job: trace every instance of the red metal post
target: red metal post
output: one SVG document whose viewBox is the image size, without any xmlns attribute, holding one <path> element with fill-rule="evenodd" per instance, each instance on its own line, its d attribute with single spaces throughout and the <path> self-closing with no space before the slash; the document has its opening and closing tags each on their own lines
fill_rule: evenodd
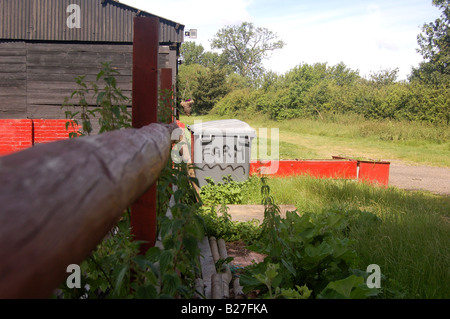
<svg viewBox="0 0 450 319">
<path fill-rule="evenodd" d="M 159 18 L 155 17 L 134 17 L 134 24 L 133 57 L 132 110 L 132 124 L 134 128 L 139 128 L 149 124 L 157 122 L 158 90 L 158 63 L 159 41 Z M 132 205 L 131 210 L 131 222 L 132 232 L 135 240 L 144 241 L 147 243 L 141 245 L 141 253 L 144 254 L 151 247 L 155 246 L 157 229 L 156 216 L 157 188 L 155 183 L 147 192 Z"/>
</svg>

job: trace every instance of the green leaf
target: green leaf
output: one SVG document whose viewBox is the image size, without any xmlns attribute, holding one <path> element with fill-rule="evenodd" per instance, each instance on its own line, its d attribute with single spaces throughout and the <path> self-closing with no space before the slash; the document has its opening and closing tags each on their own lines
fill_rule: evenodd
<svg viewBox="0 0 450 319">
<path fill-rule="evenodd" d="M 196 256 L 199 251 L 200 251 L 198 247 L 197 241 L 194 237 L 190 236 L 185 236 L 182 241 L 185 248 L 189 253 L 192 256 Z"/>
<path fill-rule="evenodd" d="M 175 274 L 165 274 L 163 277 L 162 282 L 163 292 L 171 296 L 172 296 L 177 292 L 177 288 L 181 285 L 181 281 L 179 277 Z"/>
<path fill-rule="evenodd" d="M 128 270 L 128 265 L 124 265 L 126 266 L 123 266 L 117 277 L 117 278 L 114 291 L 117 294 L 120 290 L 124 282 L 124 279 L 126 274 Z"/>
<path fill-rule="evenodd" d="M 105 73 L 102 69 L 97 75 L 96 79 L 97 83 L 99 80 Z"/>
<path fill-rule="evenodd" d="M 160 257 L 160 271 L 162 275 L 166 270 L 166 269 L 170 264 L 173 260 L 174 256 L 173 252 L 168 250 L 163 250 Z"/>
<path fill-rule="evenodd" d="M 106 93 L 107 92 L 100 92 L 97 96 L 96 104 L 97 103 L 99 106 L 103 100 Z"/>
<path fill-rule="evenodd" d="M 317 262 L 323 259 L 333 253 L 333 249 L 332 248 L 328 243 L 324 242 L 322 242 L 319 246 L 315 247 L 311 245 L 309 245 L 305 248 L 305 252 L 307 256 L 311 257 L 313 261 Z"/>
<path fill-rule="evenodd" d="M 141 286 L 136 289 L 136 298 L 139 299 L 156 299 L 157 297 L 157 291 L 155 287 L 150 285 L 148 286 L 144 286 L 146 287 Z"/>
<path fill-rule="evenodd" d="M 294 267 L 293 266 L 291 261 L 286 261 L 285 259 L 281 259 L 282 264 L 283 264 L 294 277 L 296 276 L 296 271 Z"/>
<path fill-rule="evenodd" d="M 364 278 L 355 276 L 354 274 L 350 276 L 341 280 L 330 282 L 321 293 L 318 297 L 320 299 L 338 298 L 340 299 L 344 298 L 349 300 L 351 297 L 352 290 L 360 285 L 364 284 Z"/>
</svg>

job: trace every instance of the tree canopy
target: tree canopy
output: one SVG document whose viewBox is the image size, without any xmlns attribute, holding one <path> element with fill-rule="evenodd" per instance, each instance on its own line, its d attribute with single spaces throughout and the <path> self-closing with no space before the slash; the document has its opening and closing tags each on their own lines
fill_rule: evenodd
<svg viewBox="0 0 450 319">
<path fill-rule="evenodd" d="M 285 44 L 282 40 L 279 40 L 277 35 L 266 28 L 257 27 L 252 23 L 244 22 L 239 26 L 228 26 L 219 30 L 211 41 L 211 45 L 212 49 L 220 49 L 226 62 L 239 74 L 245 77 L 249 77 L 254 79 L 261 75 L 264 71 L 263 60 L 268 58 L 274 50 L 283 48 Z"/>
<path fill-rule="evenodd" d="M 450 84 L 450 4 L 450 0 L 433 0 L 433 5 L 442 10 L 441 16 L 434 21 L 423 25 L 422 32 L 417 36 L 419 48 L 417 51 L 422 55 L 425 61 L 420 64 L 418 69 L 414 68 L 411 75 L 411 80 L 417 79 L 428 84 L 439 85 L 446 85 Z"/>
</svg>

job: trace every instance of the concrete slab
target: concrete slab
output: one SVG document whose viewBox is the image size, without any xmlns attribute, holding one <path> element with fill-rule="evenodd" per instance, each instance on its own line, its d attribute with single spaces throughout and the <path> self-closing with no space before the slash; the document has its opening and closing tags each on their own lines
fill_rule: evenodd
<svg viewBox="0 0 450 319">
<path fill-rule="evenodd" d="M 261 223 L 264 219 L 264 212 L 265 210 L 264 205 L 228 205 L 229 210 L 228 212 L 231 216 L 233 221 L 237 221 L 244 222 L 253 220 L 257 220 Z M 283 218 L 286 216 L 286 211 L 295 211 L 296 207 L 293 205 L 279 205 L 280 211 Z"/>
</svg>

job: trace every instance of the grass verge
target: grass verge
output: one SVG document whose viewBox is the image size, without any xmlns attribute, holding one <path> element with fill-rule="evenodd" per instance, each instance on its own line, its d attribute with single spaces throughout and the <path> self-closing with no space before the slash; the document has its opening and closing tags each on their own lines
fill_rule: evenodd
<svg viewBox="0 0 450 319">
<path fill-rule="evenodd" d="M 380 222 L 371 223 L 363 222 L 349 225 L 349 237 L 355 239 L 355 249 L 360 258 L 359 265 L 360 269 L 364 269 L 371 264 L 378 264 L 386 278 L 383 282 L 385 298 L 450 298 L 450 235 L 450 198 L 423 192 L 410 192 L 391 187 L 386 189 L 346 180 L 325 180 L 301 176 L 286 178 L 271 178 L 268 183 L 277 204 L 295 204 L 299 212 L 311 212 L 319 214 L 330 210 L 344 212 L 354 211 L 374 213 L 378 217 Z M 259 204 L 261 197 L 258 183 L 250 183 L 243 196 L 243 204 Z"/>
</svg>

